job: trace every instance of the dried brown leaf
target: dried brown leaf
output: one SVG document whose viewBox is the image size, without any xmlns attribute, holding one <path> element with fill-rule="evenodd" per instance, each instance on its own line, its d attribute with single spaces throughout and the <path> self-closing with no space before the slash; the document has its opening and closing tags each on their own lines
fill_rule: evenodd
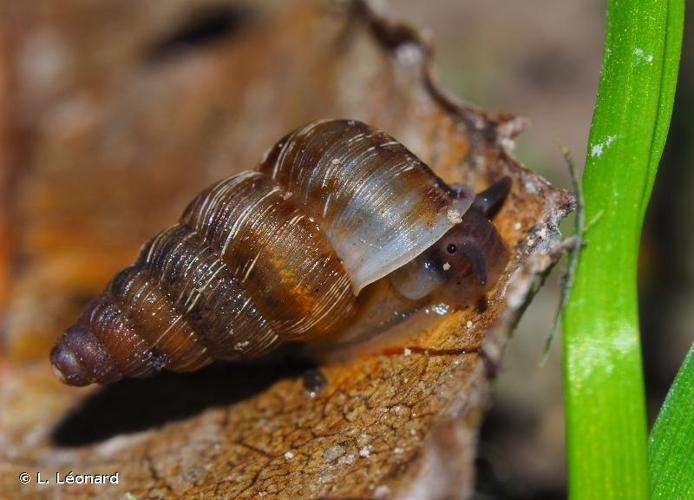
<svg viewBox="0 0 694 500">
<path fill-rule="evenodd" d="M 6 70 L 17 73 L 11 119 L 20 140 L 13 142 L 19 167 L 12 192 L 12 286 L 6 312 L 0 378 L 0 490 L 31 498 L 78 490 L 64 486 L 19 485 L 18 473 L 26 471 L 54 479 L 56 473 L 119 473 L 119 485 L 80 487 L 80 494 L 134 495 L 138 497 L 207 496 L 359 497 L 390 496 L 413 498 L 467 497 L 472 491 L 477 428 L 487 405 L 489 377 L 535 276 L 556 260 L 557 223 L 570 209 L 573 199 L 517 163 L 507 152 L 524 121 L 509 115 L 488 115 L 442 92 L 431 76 L 431 48 L 412 28 L 391 21 L 356 3 L 341 7 L 312 2 L 272 8 L 203 1 L 158 3 L 154 13 L 134 8 L 139 2 L 108 2 L 109 7 L 66 1 L 60 9 L 16 8 L 3 21 L 26 29 L 12 30 L 13 50 Z M 512 250 L 512 261 L 483 314 L 470 309 L 435 317 L 423 328 L 414 326 L 406 345 L 414 349 L 367 355 L 319 367 L 327 383 L 313 394 L 302 366 L 294 366 L 278 356 L 275 364 L 215 367 L 189 376 L 167 374 L 151 380 L 127 381 L 105 388 L 76 389 L 60 385 L 52 376 L 46 355 L 56 335 L 115 272 L 133 257 L 142 241 L 175 219 L 190 198 L 203 187 L 236 171 L 252 168 L 265 149 L 290 129 L 317 118 L 352 117 L 383 129 L 405 144 L 449 182 L 465 181 L 479 189 L 504 174 L 513 177 L 513 191 L 495 223 Z M 189 10 L 200 11 L 221 4 L 232 22 L 215 40 L 191 43 L 184 51 L 172 45 Z"/>
</svg>

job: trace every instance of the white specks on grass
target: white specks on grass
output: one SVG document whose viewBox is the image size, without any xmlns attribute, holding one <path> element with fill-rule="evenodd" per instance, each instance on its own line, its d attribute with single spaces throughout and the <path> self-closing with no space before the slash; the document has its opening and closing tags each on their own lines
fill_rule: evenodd
<svg viewBox="0 0 694 500">
<path fill-rule="evenodd" d="M 517 223 L 514 223 L 513 229 L 517 231 L 521 229 L 522 226 L 520 222 L 515 222 Z"/>
<path fill-rule="evenodd" d="M 393 453 L 396 454 L 402 454 L 404 452 L 404 448 L 400 447 L 397 447 L 393 449 Z"/>
<path fill-rule="evenodd" d="M 614 142 L 617 138 L 617 135 L 608 135 L 605 140 L 597 143 L 591 146 L 591 157 L 600 157 L 606 149 L 610 147 Z"/>
<path fill-rule="evenodd" d="M 472 328 L 473 324 L 474 323 L 470 320 L 468 320 L 466 324 L 466 327 L 468 330 Z"/>
<path fill-rule="evenodd" d="M 359 450 L 359 456 L 363 458 L 368 458 L 370 455 L 370 451 L 368 446 L 365 446 Z"/>
<path fill-rule="evenodd" d="M 412 350 L 409 348 L 404 348 L 403 351 L 403 355 L 406 356 L 410 356 L 412 354 Z"/>
<path fill-rule="evenodd" d="M 294 454 L 290 451 L 288 451 L 284 453 L 284 456 L 285 460 L 289 461 L 290 460 L 294 457 Z"/>
<path fill-rule="evenodd" d="M 646 54 L 642 48 L 636 47 L 633 52 L 637 59 L 637 63 L 643 61 L 644 61 L 649 64 L 653 62 L 654 57 L 650 54 Z"/>
<path fill-rule="evenodd" d="M 350 465 L 354 463 L 356 457 L 353 453 L 349 453 L 339 458 L 338 463 L 341 464 Z"/>
</svg>

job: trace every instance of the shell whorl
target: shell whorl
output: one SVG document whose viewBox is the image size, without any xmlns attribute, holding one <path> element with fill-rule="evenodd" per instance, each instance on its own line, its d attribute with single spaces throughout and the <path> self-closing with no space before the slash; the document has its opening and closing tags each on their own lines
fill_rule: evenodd
<svg viewBox="0 0 694 500">
<path fill-rule="evenodd" d="M 316 219 L 349 272 L 355 293 L 413 259 L 436 241 L 456 223 L 449 215 L 450 210 L 459 217 L 468 210 L 474 199 L 473 193 L 461 198 L 408 149 L 385 133 L 353 120 L 327 120 L 312 123 L 291 133 L 271 149 L 259 169 L 297 197 L 297 201 Z"/>
<path fill-rule="evenodd" d="M 453 209 L 463 214 L 473 200 L 458 197 L 415 156 L 390 137 L 357 121 L 336 120 L 315 122 L 297 130 L 275 144 L 256 170 L 233 175 L 202 192 L 190 203 L 177 224 L 159 233 L 143 246 L 135 263 L 117 274 L 99 297 L 89 304 L 75 325 L 64 331 L 50 355 L 57 375 L 69 384 L 108 383 L 124 377 L 145 377 L 165 368 L 176 371 L 193 371 L 218 359 L 234 359 L 261 356 L 282 341 L 306 340 L 334 333 L 354 315 L 358 290 L 411 260 L 436 241 L 454 224 L 446 214 Z"/>
</svg>

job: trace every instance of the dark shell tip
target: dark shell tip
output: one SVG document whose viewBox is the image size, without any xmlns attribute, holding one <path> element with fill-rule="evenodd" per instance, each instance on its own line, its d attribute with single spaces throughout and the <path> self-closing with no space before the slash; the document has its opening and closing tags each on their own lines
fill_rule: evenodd
<svg viewBox="0 0 694 500">
<path fill-rule="evenodd" d="M 63 343 L 58 343 L 52 350 L 50 355 L 53 372 L 57 378 L 68 385 L 79 386 L 88 385 L 91 381 L 89 376 L 85 367 L 80 361 L 76 353 Z"/>
</svg>

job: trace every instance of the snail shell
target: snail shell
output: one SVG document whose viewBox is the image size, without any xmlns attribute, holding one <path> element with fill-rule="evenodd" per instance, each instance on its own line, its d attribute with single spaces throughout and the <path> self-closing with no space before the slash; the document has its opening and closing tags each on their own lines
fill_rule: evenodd
<svg viewBox="0 0 694 500">
<path fill-rule="evenodd" d="M 304 341 L 336 334 L 356 315 L 360 290 L 389 274 L 402 300 L 419 300 L 447 280 L 440 270 L 432 274 L 432 266 L 446 266 L 440 262 L 440 242 L 465 217 L 476 198 L 468 187 L 450 188 L 406 148 L 386 134 L 357 121 L 334 120 L 314 122 L 287 135 L 270 149 L 256 170 L 238 173 L 206 189 L 189 204 L 177 224 L 159 233 L 142 248 L 134 264 L 117 273 L 101 295 L 88 305 L 78 320 L 61 335 L 50 355 L 55 374 L 67 384 L 111 383 L 125 377 L 144 377 L 165 369 L 181 372 L 197 370 L 216 359 L 229 360 L 262 356 L 283 341 Z M 505 264 L 505 247 L 490 222 L 483 216 L 467 232 L 488 224 L 477 241 L 487 241 L 476 253 L 492 250 L 493 262 Z M 480 264 L 465 254 L 456 278 L 459 285 L 467 285 Z"/>
</svg>

